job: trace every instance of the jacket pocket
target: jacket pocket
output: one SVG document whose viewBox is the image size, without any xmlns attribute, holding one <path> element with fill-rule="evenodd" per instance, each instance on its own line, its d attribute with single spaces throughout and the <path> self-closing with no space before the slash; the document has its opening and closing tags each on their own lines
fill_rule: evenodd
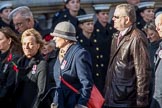
<svg viewBox="0 0 162 108">
<path fill-rule="evenodd" d="M 112 82 L 115 84 L 112 84 L 113 90 L 114 100 L 122 101 L 130 99 L 128 98 L 133 96 L 131 95 L 134 95 L 135 90 L 134 86 L 136 86 L 131 82 L 133 81 L 127 80 L 117 80 L 116 82 Z"/>
</svg>

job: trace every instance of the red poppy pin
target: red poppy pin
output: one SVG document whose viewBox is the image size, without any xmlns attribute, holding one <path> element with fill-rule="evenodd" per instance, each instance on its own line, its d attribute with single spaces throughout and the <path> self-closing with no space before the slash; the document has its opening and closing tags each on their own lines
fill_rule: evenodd
<svg viewBox="0 0 162 108">
<path fill-rule="evenodd" d="M 8 58 L 7 59 L 7 60 L 9 63 L 12 59 L 12 54 L 9 54 Z"/>
<path fill-rule="evenodd" d="M 12 69 L 16 72 L 18 72 L 19 71 L 17 66 L 12 60 L 12 54 L 9 54 L 8 59 L 7 57 L 7 61 L 12 63 L 13 65 Z"/>
<path fill-rule="evenodd" d="M 158 55 L 162 60 L 162 50 L 160 50 L 158 54 Z"/>
<path fill-rule="evenodd" d="M 18 72 L 19 71 L 17 65 L 13 62 L 12 61 L 13 66 L 13 70 L 16 72 Z"/>
</svg>

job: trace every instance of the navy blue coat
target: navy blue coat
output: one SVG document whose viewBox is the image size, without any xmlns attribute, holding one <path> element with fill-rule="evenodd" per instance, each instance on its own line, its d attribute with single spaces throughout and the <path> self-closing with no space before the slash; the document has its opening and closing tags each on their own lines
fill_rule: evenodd
<svg viewBox="0 0 162 108">
<path fill-rule="evenodd" d="M 92 42 L 94 43 L 96 48 L 92 49 L 96 52 L 96 56 L 94 53 L 93 57 L 94 56 L 93 60 L 96 60 L 93 63 L 94 66 L 96 66 L 92 68 L 94 68 L 93 75 L 94 82 L 96 86 L 100 91 L 103 95 L 103 91 L 105 83 L 105 79 L 107 71 L 107 69 L 109 61 L 111 45 L 112 38 L 113 32 L 114 34 L 116 30 L 115 30 L 111 24 L 107 23 L 106 27 L 103 27 L 99 21 L 97 20 L 96 24 L 95 22 L 94 30 L 94 34 L 91 38 Z"/>
<path fill-rule="evenodd" d="M 62 61 L 62 63 L 61 64 L 58 57 L 57 59 L 54 68 L 54 77 L 56 84 L 57 89 L 55 93 L 54 102 L 54 103 L 58 104 L 59 108 L 75 108 L 73 107 L 77 104 L 85 105 L 86 107 L 89 98 L 93 83 L 92 78 L 92 66 L 90 54 L 83 48 L 79 45 L 77 44 L 75 44 L 71 46 L 66 53 L 64 58 Z M 80 95 L 75 93 L 60 81 L 60 75 L 69 83 L 75 88 L 80 91 Z"/>
</svg>

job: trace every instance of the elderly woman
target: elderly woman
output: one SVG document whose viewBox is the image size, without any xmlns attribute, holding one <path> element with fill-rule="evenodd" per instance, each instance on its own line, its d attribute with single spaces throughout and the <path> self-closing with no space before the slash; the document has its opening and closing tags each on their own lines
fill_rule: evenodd
<svg viewBox="0 0 162 108">
<path fill-rule="evenodd" d="M 47 35 L 43 37 L 43 40 L 44 44 L 42 49 L 41 52 L 42 53 L 44 58 L 47 62 L 47 73 L 48 77 L 47 82 L 48 83 L 47 87 L 46 94 L 41 105 L 42 107 L 43 108 L 50 108 L 50 106 L 53 100 L 54 91 L 55 83 L 53 76 L 53 67 L 57 58 L 58 53 L 58 49 L 56 48 L 55 43 L 53 40 L 53 36 L 49 35 Z"/>
<path fill-rule="evenodd" d="M 56 90 L 53 103 L 53 108 L 87 108 L 87 103 L 89 99 L 93 83 L 92 78 L 92 66 L 91 59 L 90 55 L 86 50 L 76 43 L 76 39 L 75 34 L 76 34 L 75 27 L 70 23 L 65 21 L 58 24 L 56 26 L 53 33 L 50 34 L 54 36 L 54 39 L 56 43 L 56 47 L 60 48 L 59 54 L 55 63 L 54 68 L 54 81 L 55 79 L 57 89 Z M 79 90 L 80 94 L 78 94 L 73 91 L 66 85 L 60 80 L 60 76 L 65 81 L 78 90 Z"/>
<path fill-rule="evenodd" d="M 152 79 L 150 87 L 150 101 L 151 101 L 154 89 L 155 72 L 155 61 L 154 59 L 157 51 L 159 47 L 159 45 L 162 40 L 159 35 L 156 29 L 156 27 L 154 23 L 155 22 L 151 22 L 147 23 L 144 27 L 144 30 L 146 34 L 149 41 L 148 47 L 149 49 L 149 54 L 151 65 L 152 73 L 151 78 L 152 76 Z"/>
<path fill-rule="evenodd" d="M 43 44 L 43 42 L 40 34 L 34 29 L 29 29 L 24 32 L 23 33 L 21 39 L 24 55 L 23 57 L 19 59 L 18 64 L 19 70 L 18 79 L 17 90 L 16 88 L 17 94 L 16 93 L 17 99 L 17 108 L 38 108 L 39 105 L 42 97 L 44 93 L 46 85 L 46 61 L 45 61 L 40 53 L 40 49 L 42 48 Z"/>
<path fill-rule="evenodd" d="M 5 106 L 7 108 L 12 107 L 13 96 L 15 85 L 15 80 L 17 72 L 16 68 L 13 67 L 15 66 L 14 64 L 17 60 L 21 54 L 21 45 L 20 41 L 17 37 L 16 34 L 9 28 L 5 27 L 0 29 L 0 106 Z"/>
<path fill-rule="evenodd" d="M 146 23 L 146 25 L 144 26 L 144 30 L 149 41 L 149 47 L 148 45 L 149 51 L 149 53 L 151 62 L 152 70 L 154 69 L 154 58 L 157 48 L 158 50 L 159 44 L 161 41 L 161 39 L 156 29 L 156 27 L 154 23 L 155 22 L 150 22 Z"/>
</svg>

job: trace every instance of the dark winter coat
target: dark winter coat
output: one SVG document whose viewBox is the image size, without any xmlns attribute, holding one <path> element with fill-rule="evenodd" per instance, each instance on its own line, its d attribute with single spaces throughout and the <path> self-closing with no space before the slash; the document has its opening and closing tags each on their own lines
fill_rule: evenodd
<svg viewBox="0 0 162 108">
<path fill-rule="evenodd" d="M 148 105 L 148 97 L 149 93 L 150 77 L 151 71 L 149 58 L 148 53 L 147 45 L 147 40 L 144 35 L 142 31 L 141 31 L 135 27 L 130 27 L 126 34 L 124 35 L 122 40 L 121 41 L 117 47 L 117 35 L 114 36 L 112 42 L 111 52 L 111 56 L 107 73 L 105 88 L 105 94 L 106 104 L 107 106 L 116 107 L 137 107 L 137 102 L 141 102 L 143 106 Z"/>
<path fill-rule="evenodd" d="M 39 53 L 30 59 L 28 59 L 24 56 L 18 60 L 18 66 L 19 70 L 18 77 L 17 81 L 18 80 L 16 92 L 17 93 L 16 96 L 17 96 L 16 100 L 17 104 L 17 108 L 38 108 L 39 105 L 45 91 L 46 85 L 46 78 L 47 74 L 46 71 L 46 62 L 40 54 Z"/>
</svg>

